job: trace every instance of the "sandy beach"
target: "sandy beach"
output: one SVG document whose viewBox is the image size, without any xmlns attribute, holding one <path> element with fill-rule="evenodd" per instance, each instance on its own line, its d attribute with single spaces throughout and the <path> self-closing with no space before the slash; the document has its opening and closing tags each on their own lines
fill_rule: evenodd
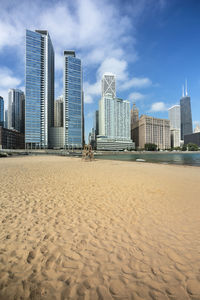
<svg viewBox="0 0 200 300">
<path fill-rule="evenodd" d="M 71 158 L 51 156 L 27 156 L 27 157 L 0 158 L 0 300 L 37 299 L 89 299 L 93 300 L 122 299 L 181 299 L 200 299 L 200 167 L 190 167 L 101 160 L 90 162 L 85 162 L 78 158 Z"/>
</svg>

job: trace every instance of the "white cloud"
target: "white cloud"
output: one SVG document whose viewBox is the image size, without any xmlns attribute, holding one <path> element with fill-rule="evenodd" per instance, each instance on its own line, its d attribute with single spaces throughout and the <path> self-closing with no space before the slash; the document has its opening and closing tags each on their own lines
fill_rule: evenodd
<svg viewBox="0 0 200 300">
<path fill-rule="evenodd" d="M 147 0 L 144 0 L 137 3 L 133 1 L 130 6 L 126 3 L 123 7 L 124 13 L 122 13 L 121 7 L 114 2 L 105 0 L 100 1 L 96 0 L 79 0 L 69 1 L 59 0 L 55 2 L 35 0 L 31 2 L 23 0 L 16 4 L 16 1 L 8 0 L 1 5 L 0 36 L 0 51 L 6 47 L 14 47 L 16 54 L 20 53 L 19 58 L 20 64 L 24 63 L 24 50 L 25 28 L 32 30 L 39 29 L 48 29 L 55 49 L 55 66 L 57 71 L 56 75 L 58 80 L 59 93 L 62 85 L 63 51 L 69 49 L 74 49 L 82 61 L 87 75 L 90 68 L 94 74 L 93 84 L 89 83 L 84 87 L 85 93 L 85 103 L 92 103 L 95 96 L 100 94 L 100 79 L 103 73 L 109 71 L 117 75 L 117 90 L 127 90 L 134 87 L 141 88 L 151 85 L 150 79 L 146 78 L 131 78 L 128 69 L 128 62 L 132 63 L 138 59 L 138 55 L 135 49 L 136 39 L 136 29 L 135 24 L 138 19 L 146 8 Z M 128 12 L 133 12 L 130 14 L 126 13 L 126 7 Z"/>
<path fill-rule="evenodd" d="M 126 81 L 120 86 L 120 90 L 127 90 L 134 87 L 135 88 L 143 88 L 148 87 L 153 84 L 152 83 L 150 79 L 148 78 L 139 78 L 135 77 L 131 79 Z"/>
<path fill-rule="evenodd" d="M 128 96 L 128 99 L 133 102 L 140 100 L 142 100 L 146 98 L 146 95 L 143 94 L 138 92 L 134 92 L 132 93 Z"/>
<path fill-rule="evenodd" d="M 158 112 L 167 111 L 168 109 L 165 104 L 164 102 L 156 102 L 152 104 L 151 107 L 150 111 L 153 112 Z"/>
</svg>

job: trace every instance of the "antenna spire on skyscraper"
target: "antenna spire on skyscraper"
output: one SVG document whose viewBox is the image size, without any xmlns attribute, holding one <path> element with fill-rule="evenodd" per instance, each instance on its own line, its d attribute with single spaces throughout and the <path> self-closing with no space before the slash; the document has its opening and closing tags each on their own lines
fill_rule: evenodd
<svg viewBox="0 0 200 300">
<path fill-rule="evenodd" d="M 182 87 L 182 97 L 184 97 L 184 84 Z"/>
<path fill-rule="evenodd" d="M 188 95 L 187 90 L 187 78 L 185 81 L 185 95 L 187 96 Z"/>
</svg>

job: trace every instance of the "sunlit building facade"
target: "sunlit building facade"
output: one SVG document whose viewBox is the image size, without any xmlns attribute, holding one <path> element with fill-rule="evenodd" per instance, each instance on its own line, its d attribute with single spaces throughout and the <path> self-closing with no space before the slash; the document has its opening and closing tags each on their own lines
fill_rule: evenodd
<svg viewBox="0 0 200 300">
<path fill-rule="evenodd" d="M 82 70 L 81 59 L 77 58 L 74 51 L 64 51 L 64 84 L 63 82 L 64 89 L 63 98 L 64 96 L 63 108 L 64 116 L 63 120 L 64 132 L 64 148 L 83 148 L 83 103 L 82 80 Z"/>
<path fill-rule="evenodd" d="M 54 126 L 54 50 L 48 31 L 44 30 L 37 30 L 34 32 L 26 29 L 26 68 L 25 77 L 26 79 L 25 86 L 25 139 L 26 147 L 31 148 L 48 148 L 49 140 L 49 131 L 50 127 Z"/>
</svg>

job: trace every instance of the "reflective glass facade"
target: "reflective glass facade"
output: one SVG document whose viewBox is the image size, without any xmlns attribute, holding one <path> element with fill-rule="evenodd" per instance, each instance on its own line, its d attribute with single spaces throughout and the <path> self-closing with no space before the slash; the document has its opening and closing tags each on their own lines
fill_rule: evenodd
<svg viewBox="0 0 200 300">
<path fill-rule="evenodd" d="M 3 128 L 4 124 L 4 102 L 3 97 L 0 96 L 0 126 L 2 126 Z"/>
<path fill-rule="evenodd" d="M 181 122 L 181 140 L 184 140 L 184 135 L 192 134 L 193 133 L 192 122 L 191 106 L 190 101 L 190 97 L 186 96 L 180 99 L 180 104 Z"/>
<path fill-rule="evenodd" d="M 25 106 L 24 108 L 25 102 L 24 104 L 25 99 L 24 92 L 18 89 L 9 89 L 8 94 L 8 129 L 14 129 L 22 133 L 24 133 L 24 114 Z"/>
<path fill-rule="evenodd" d="M 33 32 L 26 29 L 26 89 L 25 112 L 25 142 L 28 147 L 48 148 L 48 139 L 50 126 L 53 126 L 54 112 L 54 50 L 49 35 L 47 31 L 39 31 Z"/>
<path fill-rule="evenodd" d="M 81 60 L 75 57 L 75 52 L 65 51 L 64 54 L 64 133 L 65 147 L 72 148 L 70 147 L 78 148 L 82 148 L 82 143 L 83 119 L 82 112 L 83 108 L 82 93 L 82 75 Z"/>
</svg>

